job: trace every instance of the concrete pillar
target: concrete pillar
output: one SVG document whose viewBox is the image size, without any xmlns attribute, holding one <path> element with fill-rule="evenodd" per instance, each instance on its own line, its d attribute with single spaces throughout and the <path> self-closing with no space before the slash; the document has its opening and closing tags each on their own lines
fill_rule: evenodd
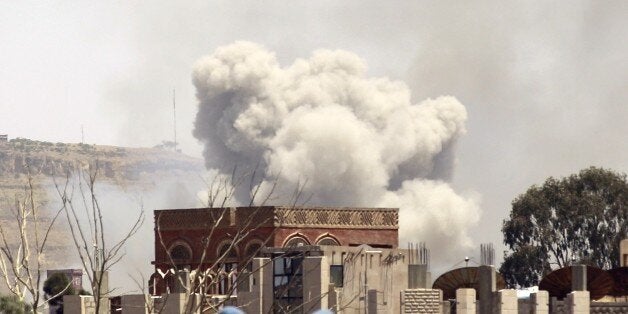
<svg viewBox="0 0 628 314">
<path fill-rule="evenodd" d="M 573 291 L 567 295 L 566 301 L 567 313 L 572 314 L 589 314 L 590 310 L 590 296 L 589 291 Z"/>
<path fill-rule="evenodd" d="M 273 305 L 274 300 L 273 277 L 273 264 L 270 258 L 260 258 L 260 269 L 263 271 L 260 275 L 260 289 L 261 287 L 260 295 L 261 305 L 263 313 L 270 313 Z"/>
<path fill-rule="evenodd" d="M 460 289 L 456 290 L 456 314 L 476 314 L 476 293 L 475 289 L 471 288 Z"/>
<path fill-rule="evenodd" d="M 624 267 L 628 267 L 628 239 L 625 239 L 620 242 L 620 266 Z"/>
<path fill-rule="evenodd" d="M 377 305 L 378 303 L 377 294 L 377 290 L 373 289 L 369 289 L 367 295 L 368 293 L 368 302 L 367 313 L 370 314 L 376 314 L 378 313 L 378 309 Z"/>
<path fill-rule="evenodd" d="M 496 292 L 496 301 L 495 307 L 492 313 L 505 314 L 518 314 L 518 301 L 517 297 L 516 290 L 512 289 L 504 289 Z M 481 311 L 481 313 L 491 313 L 491 311 L 485 312 Z"/>
<path fill-rule="evenodd" d="M 108 271 L 102 272 L 102 276 L 100 271 L 94 271 L 94 278 L 100 278 L 100 294 L 101 292 L 100 299 L 99 314 L 110 314 L 110 301 L 107 295 L 106 295 L 109 291 Z"/>
<path fill-rule="evenodd" d="M 180 269 L 182 270 L 178 270 L 177 275 L 175 278 L 173 293 L 186 293 L 189 291 L 187 291 L 189 284 L 189 270 L 187 269 Z"/>
<path fill-rule="evenodd" d="M 248 291 L 238 291 L 237 301 L 241 308 L 246 313 L 268 313 L 272 304 L 273 298 L 272 275 L 272 264 L 268 258 L 254 258 L 252 261 L 252 272 L 248 275 L 249 287 Z"/>
<path fill-rule="evenodd" d="M 549 295 L 547 291 L 540 290 L 542 291 L 535 292 L 530 294 L 530 298 L 532 305 L 532 313 L 535 314 L 549 314 Z"/>
<path fill-rule="evenodd" d="M 85 313 L 84 303 L 82 301 L 82 297 L 78 295 L 64 295 L 63 298 L 63 308 L 64 306 L 63 312 L 67 314 L 81 314 Z"/>
<path fill-rule="evenodd" d="M 328 293 L 327 297 L 328 307 L 337 311 L 338 299 L 338 295 L 335 288 L 334 284 L 329 284 Z"/>
<path fill-rule="evenodd" d="M 304 306 L 303 307 L 304 312 L 309 312 L 317 309 L 328 308 L 327 298 L 322 297 L 327 293 L 329 286 L 329 264 L 324 256 L 310 256 L 303 259 L 302 269 L 303 297 Z"/>
<path fill-rule="evenodd" d="M 408 265 L 408 289 L 428 288 L 427 265 L 423 264 L 417 265 Z"/>
<path fill-rule="evenodd" d="M 587 289 L 587 272 L 586 265 L 575 265 L 571 267 L 572 275 L 572 291 L 586 291 Z"/>
<path fill-rule="evenodd" d="M 494 266 L 490 265 L 481 265 L 478 269 L 479 282 L 478 283 L 478 293 L 479 299 L 480 313 L 490 313 L 492 306 L 493 302 L 492 298 L 496 289 L 496 274 Z"/>
</svg>

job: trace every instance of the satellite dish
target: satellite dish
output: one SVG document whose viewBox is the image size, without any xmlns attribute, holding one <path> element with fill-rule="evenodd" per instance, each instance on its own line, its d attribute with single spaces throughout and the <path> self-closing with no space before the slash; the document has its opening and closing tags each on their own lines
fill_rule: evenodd
<svg viewBox="0 0 628 314">
<path fill-rule="evenodd" d="M 616 297 L 621 296 L 628 296 L 628 267 L 619 267 L 611 269 L 606 272 L 613 278 L 614 284 L 613 288 L 609 294 Z"/>
<path fill-rule="evenodd" d="M 572 292 L 572 266 L 568 266 L 554 271 L 545 276 L 541 281 L 539 285 L 539 290 L 546 290 L 551 297 L 562 299 L 566 297 L 568 293 Z M 613 278 L 605 271 L 599 268 L 591 266 L 586 266 L 587 274 L 587 289 L 590 293 L 590 299 L 597 300 L 609 294 L 613 290 L 614 282 Z"/>
<path fill-rule="evenodd" d="M 432 289 L 439 289 L 443 291 L 443 297 L 445 300 L 450 299 L 456 299 L 456 290 L 462 288 L 473 288 L 477 291 L 479 287 L 479 267 L 463 267 L 446 272 L 437 278 L 433 285 Z M 502 276 L 496 272 L 496 284 L 497 290 L 504 289 L 505 287 L 505 282 Z M 476 292 L 476 298 L 479 296 Z"/>
</svg>

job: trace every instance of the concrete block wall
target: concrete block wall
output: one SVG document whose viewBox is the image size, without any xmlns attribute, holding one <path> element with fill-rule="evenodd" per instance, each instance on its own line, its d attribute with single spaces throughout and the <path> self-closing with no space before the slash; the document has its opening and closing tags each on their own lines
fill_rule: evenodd
<svg viewBox="0 0 628 314">
<path fill-rule="evenodd" d="M 616 302 L 612 303 L 608 302 L 592 302 L 590 308 L 590 314 L 601 314 L 605 313 L 612 314 L 623 314 L 628 313 L 628 302 Z"/>
<path fill-rule="evenodd" d="M 185 293 L 171 293 L 166 295 L 162 296 L 162 313 L 169 314 L 174 314 L 183 313 L 185 309 L 187 297 Z"/>
<path fill-rule="evenodd" d="M 442 313 L 442 291 L 438 289 L 407 289 L 401 292 L 401 303 L 402 313 Z"/>
<path fill-rule="evenodd" d="M 152 307 L 152 299 L 143 294 L 136 294 L 132 295 L 125 295 L 121 296 L 121 314 L 150 314 L 150 307 Z"/>
<path fill-rule="evenodd" d="M 533 313 L 532 310 L 532 301 L 529 299 L 519 299 L 518 302 L 518 313 L 523 314 L 528 314 Z"/>
<path fill-rule="evenodd" d="M 466 288 L 464 289 L 460 289 L 456 290 L 456 298 L 457 302 L 456 307 L 456 314 L 476 314 L 476 293 L 475 289 L 471 288 Z"/>
<path fill-rule="evenodd" d="M 518 314 L 518 300 L 517 295 L 515 290 L 511 289 L 504 289 L 496 292 L 494 297 L 495 301 L 495 305 L 493 308 L 493 313 L 498 314 Z"/>
<path fill-rule="evenodd" d="M 531 308 L 531 313 L 536 314 L 549 314 L 549 295 L 547 291 L 539 291 L 530 294 Z"/>
<path fill-rule="evenodd" d="M 69 314 L 95 314 L 95 304 L 94 300 L 92 296 L 72 295 L 63 296 L 64 309 L 64 313 Z"/>
</svg>

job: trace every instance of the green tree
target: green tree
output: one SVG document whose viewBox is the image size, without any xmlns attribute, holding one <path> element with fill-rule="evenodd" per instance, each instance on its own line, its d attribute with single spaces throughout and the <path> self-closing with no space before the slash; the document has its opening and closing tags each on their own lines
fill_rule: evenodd
<svg viewBox="0 0 628 314">
<path fill-rule="evenodd" d="M 69 278 L 63 273 L 54 273 L 44 281 L 43 290 L 47 299 L 49 304 L 53 306 L 59 305 L 63 306 L 63 296 L 68 295 L 75 294 L 73 287 Z"/>
<path fill-rule="evenodd" d="M 27 304 L 19 300 L 18 296 L 12 295 L 7 296 L 0 296 L 0 313 L 9 314 L 20 314 L 29 313 L 32 311 L 31 307 Z"/>
<path fill-rule="evenodd" d="M 538 284 L 542 276 L 553 269 L 565 267 L 571 264 L 572 260 L 583 261 L 605 269 L 617 267 L 619 263 L 619 242 L 628 236 L 628 186 L 626 175 L 601 168 L 591 167 L 559 180 L 552 177 L 548 178 L 542 186 L 534 185 L 513 201 L 510 216 L 503 224 L 504 243 L 510 248 L 511 254 L 506 256 L 500 270 L 509 286 L 530 286 Z"/>
</svg>

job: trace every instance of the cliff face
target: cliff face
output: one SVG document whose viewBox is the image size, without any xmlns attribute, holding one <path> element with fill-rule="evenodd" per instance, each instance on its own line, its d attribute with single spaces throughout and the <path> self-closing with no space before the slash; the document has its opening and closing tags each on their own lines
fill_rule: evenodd
<svg viewBox="0 0 628 314">
<path fill-rule="evenodd" d="M 186 185 L 189 181 L 198 180 L 204 171 L 204 164 L 202 160 L 159 148 L 133 148 L 91 145 L 43 142 L 17 138 L 7 142 L 0 142 L 0 223 L 9 234 L 16 234 L 16 223 L 14 213 L 16 199 L 22 199 L 29 192 L 27 188 L 28 178 L 32 178 L 34 199 L 40 211 L 40 218 L 45 224 L 59 207 L 53 178 L 62 185 L 68 175 L 87 169 L 87 165 L 98 165 L 98 174 L 97 184 L 108 186 L 98 196 L 114 206 L 108 206 L 107 216 L 116 219 L 125 219 L 122 207 L 126 206 L 135 208 L 139 205 L 134 202 L 126 204 L 115 198 L 122 199 L 134 193 L 128 191 L 145 191 L 144 197 L 156 198 L 165 195 L 171 196 L 174 204 L 195 201 L 196 186 Z M 72 252 L 73 248 L 65 220 L 62 216 L 50 235 L 44 263 L 49 267 L 66 267 L 73 265 L 67 252 Z M 170 206 L 158 200 L 147 206 L 159 207 Z M 179 199 L 176 198 L 178 189 L 186 190 Z M 115 230 L 116 225 L 108 225 L 109 229 Z M 150 230 L 150 221 L 148 220 L 146 229 Z M 120 192 L 114 193 L 107 193 L 112 189 Z M 155 208 L 149 207 L 148 211 Z"/>
<path fill-rule="evenodd" d="M 126 181 L 138 181 L 144 176 L 150 176 L 162 172 L 191 172 L 198 173 L 204 171 L 202 160 L 159 148 L 130 148 L 81 144 L 51 143 L 18 138 L 4 143 L 0 143 L 0 176 L 4 178 L 12 177 L 18 179 L 28 175 L 63 176 L 82 168 L 89 164 L 98 165 L 102 178 L 109 181 L 117 181 L 122 184 Z"/>
</svg>

